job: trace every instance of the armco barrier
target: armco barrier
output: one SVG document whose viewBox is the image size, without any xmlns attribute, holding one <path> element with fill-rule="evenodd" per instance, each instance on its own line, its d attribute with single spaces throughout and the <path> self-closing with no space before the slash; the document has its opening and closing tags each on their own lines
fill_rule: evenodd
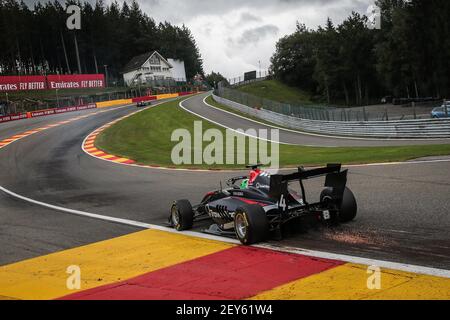
<svg viewBox="0 0 450 320">
<path fill-rule="evenodd" d="M 29 112 L 26 113 L 27 117 L 28 118 L 32 118 L 45 116 L 64 113 L 70 112 L 81 111 L 81 110 L 94 109 L 95 109 L 97 104 L 94 103 L 90 104 L 84 105 L 69 107 L 41 110 Z"/>
<path fill-rule="evenodd" d="M 115 100 L 100 102 L 96 103 L 98 109 L 99 108 L 111 107 L 113 106 L 130 104 L 133 103 L 132 99 L 118 99 L 120 100 Z"/>
<path fill-rule="evenodd" d="M 141 97 L 133 98 L 132 101 L 134 103 L 144 102 L 157 100 L 157 97 L 155 96 L 144 96 L 146 97 Z"/>
<path fill-rule="evenodd" d="M 148 96 L 133 98 L 132 101 L 134 103 L 150 101 L 166 99 L 174 98 L 184 96 L 190 95 L 194 93 L 195 92 L 179 92 L 181 93 L 167 94 L 162 94 L 158 95 Z"/>
<path fill-rule="evenodd" d="M 194 92 L 180 92 L 182 93 L 167 94 L 139 97 L 131 99 L 127 99 L 115 100 L 89 104 L 70 107 L 58 108 L 41 110 L 4 116 L 0 116 L 0 123 L 25 119 L 45 116 L 64 113 L 85 110 L 90 109 L 110 107 L 119 105 L 123 105 L 141 102 L 174 98 L 188 95 L 196 93 Z"/>
<path fill-rule="evenodd" d="M 193 94 L 195 92 L 181 92 L 177 94 L 180 96 L 185 96 Z"/>
<path fill-rule="evenodd" d="M 163 94 L 157 95 L 157 100 L 168 99 L 175 98 L 179 97 L 179 94 L 178 93 L 174 93 L 172 94 Z"/>
<path fill-rule="evenodd" d="M 254 109 L 244 105 L 213 95 L 214 100 L 235 110 L 263 120 L 268 121 L 277 125 L 300 131 L 329 135 L 359 137 L 373 138 L 414 139 L 441 138 L 450 138 L 450 119 L 432 119 L 412 120 L 394 121 L 348 122 L 308 120 L 280 114 L 270 111 L 262 109 Z"/>
<path fill-rule="evenodd" d="M 176 93 L 164 94 L 149 96 L 140 97 L 129 99 L 125 99 L 117 100 L 102 102 L 97 103 L 97 108 L 102 108 L 120 105 L 127 104 L 142 102 L 155 100 L 159 100 L 175 98 L 182 96 L 188 95 L 194 93 L 192 92 L 184 92 L 180 93 Z"/>
<path fill-rule="evenodd" d="M 5 116 L 0 117 L 0 123 L 19 120 L 30 118 L 40 117 L 45 116 L 64 113 L 71 112 L 80 111 L 90 109 L 96 109 L 96 103 L 92 103 L 90 104 L 82 105 L 70 107 L 58 108 L 41 110 L 11 115 Z"/>
</svg>

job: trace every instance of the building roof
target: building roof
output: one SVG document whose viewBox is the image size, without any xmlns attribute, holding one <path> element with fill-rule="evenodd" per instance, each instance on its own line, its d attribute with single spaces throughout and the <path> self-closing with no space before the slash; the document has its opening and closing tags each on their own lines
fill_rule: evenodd
<svg viewBox="0 0 450 320">
<path fill-rule="evenodd" d="M 127 73 L 135 70 L 141 68 L 144 63 L 148 60 L 155 54 L 157 54 L 160 58 L 162 60 L 172 69 L 172 65 L 160 54 L 156 51 L 151 51 L 153 52 L 149 52 L 133 57 L 124 68 L 123 67 L 122 73 Z"/>
</svg>

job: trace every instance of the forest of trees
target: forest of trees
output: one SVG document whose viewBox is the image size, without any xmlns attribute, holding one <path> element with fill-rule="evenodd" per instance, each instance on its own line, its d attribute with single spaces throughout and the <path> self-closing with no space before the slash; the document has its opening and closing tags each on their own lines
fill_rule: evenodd
<svg viewBox="0 0 450 320">
<path fill-rule="evenodd" d="M 310 30 L 298 22 L 296 32 L 281 39 L 277 44 L 276 51 L 272 58 L 272 72 L 276 78 L 290 85 L 310 91 L 329 103 L 341 102 L 350 105 L 360 105 L 377 101 L 381 96 L 392 95 L 398 97 L 432 97 L 447 98 L 450 94 L 450 0 L 380 0 L 376 2 L 381 11 L 381 30 L 372 30 L 366 27 L 367 18 L 354 12 L 337 27 L 328 19 L 326 25 L 315 30 Z"/>
<path fill-rule="evenodd" d="M 58 1 L 36 4 L 32 9 L 23 2 L 15 0 L 0 0 L 0 74 L 5 75 L 30 74 L 80 73 L 103 73 L 106 64 L 111 78 L 120 79 L 120 71 L 132 57 L 157 49 L 164 57 L 184 60 L 188 79 L 198 73 L 203 74 L 202 60 L 194 39 L 188 28 L 175 26 L 167 22 L 158 24 L 143 12 L 136 1 L 124 2 L 122 6 L 115 2 L 108 6 L 101 0 L 94 5 L 67 0 L 67 4 L 78 4 L 81 8 L 81 30 L 69 31 L 66 26 L 68 15 L 65 11 L 66 5 L 61 5 Z M 78 45 L 80 58 L 80 71 L 76 56 L 76 45 Z"/>
<path fill-rule="evenodd" d="M 228 80 L 219 72 L 217 73 L 213 71 L 210 74 L 206 75 L 205 80 L 210 86 L 214 88 L 217 87 L 218 84 L 223 81 L 228 84 Z"/>
</svg>

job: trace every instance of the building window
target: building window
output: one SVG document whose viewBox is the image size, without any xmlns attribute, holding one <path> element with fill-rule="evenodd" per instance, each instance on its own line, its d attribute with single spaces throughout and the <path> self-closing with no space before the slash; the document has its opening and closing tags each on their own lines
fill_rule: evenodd
<svg viewBox="0 0 450 320">
<path fill-rule="evenodd" d="M 155 54 L 155 55 L 151 57 L 150 62 L 150 64 L 156 65 L 160 65 L 160 61 L 159 57 Z"/>
</svg>

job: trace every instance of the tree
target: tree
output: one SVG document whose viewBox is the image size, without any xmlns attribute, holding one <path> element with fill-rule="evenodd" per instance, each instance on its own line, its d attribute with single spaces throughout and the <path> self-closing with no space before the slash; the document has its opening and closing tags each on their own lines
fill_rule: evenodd
<svg viewBox="0 0 450 320">
<path fill-rule="evenodd" d="M 313 76 L 316 62 L 314 58 L 314 51 L 315 49 L 313 39 L 315 33 L 307 29 L 305 25 L 297 23 L 297 30 L 293 35 L 286 36 L 279 41 L 276 46 L 276 51 L 271 60 L 271 72 L 282 81 L 290 85 L 298 86 L 306 90 L 314 90 L 316 86 Z"/>
<path fill-rule="evenodd" d="M 108 5 L 102 0 L 97 0 L 93 6 L 88 2 L 81 3 L 77 0 L 69 0 L 66 4 L 80 4 L 82 11 L 82 29 L 76 31 L 76 43 L 79 49 L 80 65 L 82 72 L 92 73 L 103 72 L 103 66 L 107 64 L 110 76 L 118 78 L 125 64 L 134 56 L 155 50 L 170 58 L 184 60 L 188 78 L 198 73 L 203 74 L 203 63 L 198 48 L 190 31 L 186 26 L 179 27 L 166 23 L 157 25 L 153 19 L 143 13 L 136 1 L 128 2 L 124 1 L 121 7 L 115 0 Z M 66 25 L 67 14 L 64 6 L 57 1 L 43 3 L 38 2 L 30 9 L 24 2 L 16 0 L 0 0 L 0 47 L 0 74 L 27 74 L 70 73 L 78 69 L 77 57 L 75 53 L 74 31 L 67 30 Z"/>
<path fill-rule="evenodd" d="M 279 40 L 272 61 L 271 69 L 275 77 L 290 85 L 299 87 L 318 95 L 328 102 L 345 100 L 346 104 L 362 105 L 388 94 L 400 97 L 424 96 L 445 97 L 450 93 L 450 83 L 449 79 L 450 67 L 450 25 L 448 19 L 450 12 L 450 2 L 443 0 L 430 1 L 422 0 L 378 0 L 377 4 L 381 10 L 382 19 L 381 30 L 371 30 L 366 27 L 367 18 L 354 12 L 337 27 L 328 19 L 325 26 L 313 31 L 298 23 L 296 32 Z"/>
<path fill-rule="evenodd" d="M 211 87 L 216 88 L 219 83 L 223 81 L 227 84 L 228 84 L 228 82 L 227 80 L 222 74 L 212 71 L 210 74 L 206 75 L 205 80 Z"/>
<path fill-rule="evenodd" d="M 332 96 L 337 98 L 336 94 L 339 89 L 340 76 L 339 61 L 339 45 L 337 36 L 337 32 L 330 18 L 328 20 L 325 28 L 319 27 L 319 28 L 316 34 L 317 37 L 316 44 L 317 49 L 316 54 L 316 63 L 313 77 L 316 81 L 318 85 L 316 90 L 325 97 L 327 101 L 330 105 Z"/>
</svg>

